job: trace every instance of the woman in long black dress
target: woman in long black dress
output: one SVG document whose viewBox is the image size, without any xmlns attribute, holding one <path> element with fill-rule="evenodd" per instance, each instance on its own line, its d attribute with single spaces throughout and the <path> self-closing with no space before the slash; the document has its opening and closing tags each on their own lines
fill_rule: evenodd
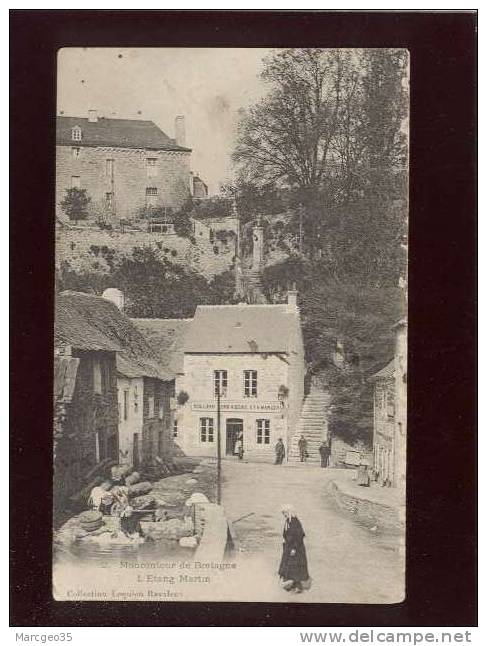
<svg viewBox="0 0 487 646">
<path fill-rule="evenodd" d="M 282 512 L 285 519 L 283 534 L 283 551 L 278 574 L 284 584 L 285 589 L 298 593 L 303 591 L 303 582 L 308 581 L 309 577 L 306 552 L 304 541 L 305 534 L 302 526 L 293 509 L 289 504 L 282 508 Z"/>
</svg>

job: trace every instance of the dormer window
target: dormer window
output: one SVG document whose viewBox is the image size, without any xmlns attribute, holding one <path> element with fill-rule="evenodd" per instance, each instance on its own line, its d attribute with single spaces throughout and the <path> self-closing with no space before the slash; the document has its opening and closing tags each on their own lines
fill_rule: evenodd
<svg viewBox="0 0 487 646">
<path fill-rule="evenodd" d="M 72 140 L 75 141 L 81 141 L 82 137 L 82 132 L 80 127 L 78 126 L 76 126 L 72 128 Z"/>
</svg>

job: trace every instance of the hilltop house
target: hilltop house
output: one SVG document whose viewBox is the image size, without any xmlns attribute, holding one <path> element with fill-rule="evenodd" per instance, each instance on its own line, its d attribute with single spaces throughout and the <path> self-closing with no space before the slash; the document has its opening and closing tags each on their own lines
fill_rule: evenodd
<svg viewBox="0 0 487 646">
<path fill-rule="evenodd" d="M 144 207 L 157 207 L 168 213 L 180 208 L 194 189 L 194 181 L 190 175 L 190 161 L 191 149 L 185 146 L 184 117 L 177 117 L 175 126 L 176 138 L 169 138 L 153 121 L 143 120 L 117 119 L 98 117 L 96 110 L 90 110 L 88 118 L 65 116 L 58 116 L 56 120 L 56 214 L 61 220 L 65 217 L 60 207 L 66 188 L 86 189 L 91 201 L 91 216 L 95 219 L 108 221 L 133 220 Z"/>
<path fill-rule="evenodd" d="M 148 466 L 154 464 L 155 458 L 170 456 L 172 444 L 169 400 L 174 391 L 174 376 L 161 368 L 145 338 L 111 300 L 83 293 L 63 292 L 56 297 L 55 336 L 54 423 L 54 476 L 55 502 L 59 505 L 85 485 L 89 474 L 102 462 L 109 459 L 114 463 L 134 464 Z"/>
<path fill-rule="evenodd" d="M 304 390 L 304 353 L 299 311 L 296 304 L 296 292 L 289 294 L 288 304 L 197 306 L 194 318 L 184 332 L 181 372 L 176 376 L 177 410 L 177 443 L 187 455 L 216 456 L 218 423 L 217 394 L 220 393 L 221 452 L 224 457 L 235 455 L 237 438 L 241 435 L 246 459 L 257 461 L 274 461 L 274 444 L 281 438 L 288 447 L 301 412 Z"/>
</svg>

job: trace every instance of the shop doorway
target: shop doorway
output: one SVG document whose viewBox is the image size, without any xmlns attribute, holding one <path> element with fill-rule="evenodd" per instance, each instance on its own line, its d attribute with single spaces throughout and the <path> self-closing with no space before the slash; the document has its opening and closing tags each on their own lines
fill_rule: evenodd
<svg viewBox="0 0 487 646">
<path fill-rule="evenodd" d="M 228 419 L 226 423 L 226 455 L 235 455 L 235 449 L 236 443 L 240 434 L 243 433 L 243 419 Z"/>
</svg>

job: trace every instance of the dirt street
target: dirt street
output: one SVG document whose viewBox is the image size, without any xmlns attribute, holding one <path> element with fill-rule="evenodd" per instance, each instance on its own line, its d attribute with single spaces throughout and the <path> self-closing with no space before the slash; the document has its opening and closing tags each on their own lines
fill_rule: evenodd
<svg viewBox="0 0 487 646">
<path fill-rule="evenodd" d="M 253 514 L 235 523 L 241 551 L 239 555 L 240 567 L 246 578 L 241 584 L 249 588 L 249 593 L 270 601 L 357 603 L 396 603 L 403 599 L 403 578 L 398 535 L 386 534 L 359 524 L 345 512 L 338 509 L 328 490 L 327 484 L 334 474 L 334 470 L 306 467 L 223 461 L 223 503 L 228 517 L 233 521 L 248 514 Z M 305 544 L 307 550 L 309 569 L 313 582 L 311 589 L 299 595 L 290 594 L 280 588 L 276 574 L 281 556 L 283 521 L 280 508 L 286 502 L 294 506 L 306 532 Z"/>
</svg>

